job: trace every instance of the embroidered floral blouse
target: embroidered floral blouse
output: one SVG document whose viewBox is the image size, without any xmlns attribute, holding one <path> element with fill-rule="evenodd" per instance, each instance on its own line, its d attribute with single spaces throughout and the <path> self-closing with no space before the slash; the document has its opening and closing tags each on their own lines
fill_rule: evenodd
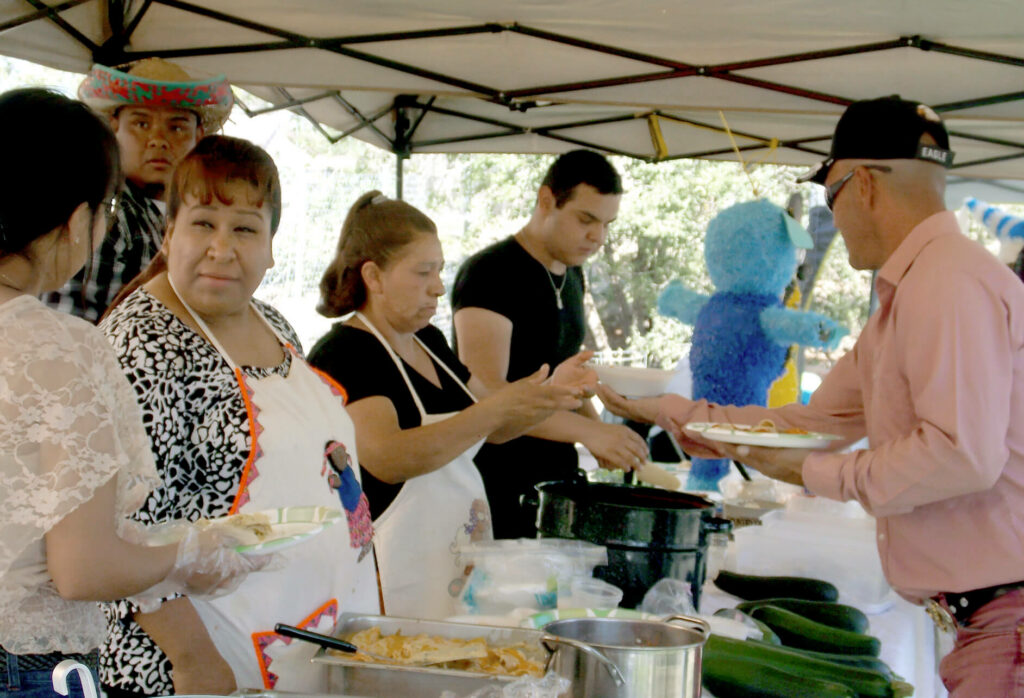
<svg viewBox="0 0 1024 698">
<path fill-rule="evenodd" d="M 0 645 L 11 653 L 86 652 L 103 642 L 106 624 L 96 603 L 61 599 L 46 568 L 45 533 L 93 496 L 97 489 L 117 477 L 116 515 L 121 522 L 142 503 L 148 492 L 159 483 L 135 397 L 103 335 L 94 326 L 82 320 L 47 308 L 36 297 L 20 296 L 0 304 L 0 542 Z"/>
</svg>

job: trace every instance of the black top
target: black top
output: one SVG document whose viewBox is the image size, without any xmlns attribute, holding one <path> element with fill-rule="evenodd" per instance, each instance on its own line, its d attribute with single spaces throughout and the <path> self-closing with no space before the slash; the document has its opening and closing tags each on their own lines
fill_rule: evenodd
<svg viewBox="0 0 1024 698">
<path fill-rule="evenodd" d="M 386 396 L 395 407 L 400 428 L 407 429 L 421 426 L 421 416 L 402 376 L 386 349 L 376 337 L 368 331 L 338 323 L 316 343 L 309 355 L 308 362 L 335 379 L 347 392 L 347 405 L 372 396 Z M 438 365 L 437 372 L 442 387 L 437 387 L 403 360 L 403 365 L 427 413 L 438 414 L 461 411 L 473 404 L 472 398 Z M 416 333 L 417 337 L 465 383 L 469 380 L 470 372 L 457 358 L 446 342 L 443 333 L 431 324 Z M 362 472 L 362 485 L 369 502 L 372 518 L 377 519 L 382 514 L 398 494 L 403 484 L 386 483 L 376 478 L 364 468 Z"/>
<path fill-rule="evenodd" d="M 469 258 L 459 269 L 452 290 L 452 312 L 469 307 L 483 308 L 500 314 L 513 322 L 507 380 L 514 381 L 531 374 L 546 362 L 551 369 L 580 350 L 585 332 L 583 299 L 584 279 L 581 267 L 568 267 L 565 276 L 552 275 L 518 243 L 513 236 L 493 244 Z M 533 487 L 539 481 L 572 478 L 578 462 L 574 444 L 521 437 L 503 444 L 484 444 L 475 460 L 481 471 L 487 491 L 496 538 L 531 537 L 535 535 L 529 514 L 520 517 L 520 494 L 534 494 Z M 561 287 L 562 309 L 558 310 L 556 287 Z"/>
<path fill-rule="evenodd" d="M 552 275 L 518 243 L 514 237 L 509 237 L 490 246 L 472 256 L 459 268 L 452 290 L 452 311 L 473 306 L 489 310 L 509 319 L 513 324 L 507 380 L 514 381 L 533 373 L 545 362 L 554 367 L 580 350 L 585 334 L 585 320 L 583 303 L 584 279 L 581 267 L 569 267 L 565 276 Z M 555 287 L 561 287 L 563 309 L 558 311 Z"/>
</svg>

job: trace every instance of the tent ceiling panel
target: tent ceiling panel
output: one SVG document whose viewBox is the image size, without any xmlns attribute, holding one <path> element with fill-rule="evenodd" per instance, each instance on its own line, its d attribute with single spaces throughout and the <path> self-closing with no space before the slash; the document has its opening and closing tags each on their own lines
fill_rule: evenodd
<svg viewBox="0 0 1024 698">
<path fill-rule="evenodd" d="M 69 31 L 44 16 L 28 23 L 16 24 L 27 16 L 42 14 L 44 8 L 38 12 L 23 0 L 5 0 L 0 6 L 0 27 L 14 25 L 5 31 L 0 31 L 0 45 L 17 47 L 10 51 L 0 47 L 0 53 L 23 58 L 56 68 L 71 71 L 84 72 L 92 62 L 92 50 L 102 42 L 104 34 L 104 21 L 91 2 L 67 9 L 57 15 L 58 19 L 79 36 L 72 39 Z"/>
<path fill-rule="evenodd" d="M 782 82 L 818 92 L 834 92 L 850 99 L 862 99 L 880 95 L 897 93 L 909 99 L 918 99 L 935 106 L 966 99 L 990 96 L 1011 91 L 1013 84 L 1024 88 L 1024 72 L 1020 67 L 935 52 L 927 52 L 914 48 L 896 49 L 739 71 L 738 74 L 778 83 Z M 836 84 L 836 76 L 856 75 L 858 80 L 845 84 Z M 1024 111 L 1024 105 L 1018 102 L 1018 111 Z M 1020 55 L 1024 56 L 1024 50 L 1018 47 Z"/>
<path fill-rule="evenodd" d="M 382 85 L 387 85 L 387 92 L 432 94 L 456 91 L 450 85 L 401 72 L 387 67 L 369 64 L 346 56 L 310 48 L 231 54 L 207 57 L 174 58 L 182 66 L 195 67 L 206 73 L 228 75 L 234 83 L 241 84 L 294 86 L 339 89 L 377 89 L 383 91 Z"/>
<path fill-rule="evenodd" d="M 140 51 L 165 49 L 184 50 L 213 46 L 235 46 L 282 41 L 286 38 L 268 31 L 246 27 L 226 20 L 160 4 L 155 4 L 142 15 L 137 27 L 132 35 L 131 50 Z"/>
<path fill-rule="evenodd" d="M 555 100 L 626 105 L 637 105 L 655 108 L 686 107 L 691 108 L 793 111 L 821 110 L 828 105 L 810 99 L 720 79 L 695 75 L 686 77 L 575 91 L 557 91 L 545 93 L 538 98 Z"/>
<path fill-rule="evenodd" d="M 205 0 L 0 0 L 0 53 L 83 73 L 93 61 L 114 64 L 147 55 L 162 55 L 202 74 L 222 74 L 280 108 L 291 108 L 322 125 L 330 136 L 349 134 L 398 153 L 450 151 L 559 152 L 579 144 L 651 159 L 685 157 L 737 158 L 718 112 L 723 112 L 744 160 L 803 164 L 820 159 L 839 113 L 851 99 L 896 93 L 925 100 L 945 112 L 963 173 L 1024 179 L 1024 53 L 1020 40 L 1024 6 L 1019 0 L 902 0 L 864 0 L 854 5 L 795 0 L 778 3 L 742 0 L 712 5 L 694 0 L 562 0 L 548 3 L 526 0 Z"/>
<path fill-rule="evenodd" d="M 469 153 L 550 153 L 555 154 L 569 151 L 578 147 L 570 142 L 551 139 L 542 135 L 530 133 L 514 135 L 478 140 L 470 140 L 460 143 L 457 148 L 450 145 L 425 145 L 417 148 L 416 153 L 448 153 L 452 152 Z"/>
<path fill-rule="evenodd" d="M 647 73 L 666 70 L 644 62 L 564 45 L 513 32 L 502 32 L 448 37 L 405 40 L 360 45 L 359 50 L 408 65 L 416 65 L 435 72 L 457 76 L 463 80 L 507 92 L 550 82 L 552 75 L 552 65 L 558 66 L 559 82 L 589 81 L 612 76 Z M 474 61 L 466 61 L 465 56 L 476 56 Z"/>
</svg>

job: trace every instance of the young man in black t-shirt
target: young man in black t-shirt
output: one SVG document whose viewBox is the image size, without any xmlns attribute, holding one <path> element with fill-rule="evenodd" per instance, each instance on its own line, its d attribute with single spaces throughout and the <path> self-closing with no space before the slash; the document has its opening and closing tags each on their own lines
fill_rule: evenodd
<svg viewBox="0 0 1024 698">
<path fill-rule="evenodd" d="M 537 202 L 532 217 L 521 230 L 473 255 L 460 267 L 451 293 L 454 316 L 454 342 L 460 359 L 478 379 L 493 388 L 529 375 L 546 363 L 552 368 L 579 351 L 585 331 L 583 262 L 601 248 L 609 225 L 617 215 L 622 189 L 618 173 L 604 157 L 592 151 L 578 150 L 561 155 L 548 170 L 537 194 Z M 501 445 L 485 444 L 475 459 L 486 486 L 496 538 L 535 537 L 535 524 L 519 505 L 521 494 L 531 494 L 537 482 L 570 478 L 577 469 L 576 442 L 583 443 L 603 467 L 631 469 L 646 461 L 647 449 L 643 439 L 628 427 L 603 423 L 588 402 L 579 411 L 557 413 L 524 436 Z"/>
</svg>

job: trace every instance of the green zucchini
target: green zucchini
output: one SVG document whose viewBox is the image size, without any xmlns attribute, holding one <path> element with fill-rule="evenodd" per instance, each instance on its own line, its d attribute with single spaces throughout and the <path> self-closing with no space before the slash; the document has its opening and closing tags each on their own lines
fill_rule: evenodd
<svg viewBox="0 0 1024 698">
<path fill-rule="evenodd" d="M 793 598 L 817 601 L 836 601 L 838 597 L 838 589 L 829 582 L 803 577 L 777 576 L 765 576 L 741 574 L 722 569 L 714 580 L 714 585 L 723 591 L 748 601 L 772 598 Z"/>
<path fill-rule="evenodd" d="M 728 663 L 741 661 L 754 662 L 773 667 L 803 678 L 812 678 L 840 683 L 848 687 L 860 698 L 901 698 L 912 695 L 913 687 L 905 682 L 890 679 L 881 673 L 870 669 L 847 666 L 830 661 L 807 656 L 803 653 L 757 641 L 744 641 L 712 635 L 705 644 L 702 661 Z"/>
<path fill-rule="evenodd" d="M 775 646 L 781 646 L 782 644 L 781 638 L 765 623 L 755 618 L 751 618 L 752 622 L 757 625 L 758 629 L 762 631 L 762 641 Z"/>
<path fill-rule="evenodd" d="M 713 615 L 744 623 L 749 626 L 752 625 L 762 632 L 762 640 L 775 645 L 781 645 L 782 643 L 779 637 L 764 623 L 751 617 L 747 612 L 742 611 L 737 608 L 722 608 L 715 611 Z"/>
<path fill-rule="evenodd" d="M 784 645 L 817 651 L 846 654 L 879 656 L 881 644 L 877 637 L 844 630 L 813 621 L 791 611 L 771 605 L 765 605 L 751 610 L 751 616 L 767 624 L 779 637 Z"/>
<path fill-rule="evenodd" d="M 791 653 L 853 667 L 871 670 L 879 673 L 892 682 L 899 678 L 885 662 L 877 657 L 869 655 L 858 655 L 831 653 L 784 646 L 763 640 L 748 639 L 748 642 L 757 643 L 762 643 L 768 646 L 784 652 Z"/>
<path fill-rule="evenodd" d="M 811 601 L 803 599 L 787 598 L 771 598 L 752 601 L 744 601 L 735 607 L 747 613 L 758 606 L 769 604 L 791 611 L 814 621 L 853 632 L 866 633 L 869 627 L 869 622 L 867 616 L 857 608 L 848 605 L 831 602 Z"/>
<path fill-rule="evenodd" d="M 798 676 L 773 666 L 756 661 L 733 657 L 705 655 L 702 661 L 702 683 L 717 698 L 857 698 L 856 691 L 843 684 Z"/>
</svg>

